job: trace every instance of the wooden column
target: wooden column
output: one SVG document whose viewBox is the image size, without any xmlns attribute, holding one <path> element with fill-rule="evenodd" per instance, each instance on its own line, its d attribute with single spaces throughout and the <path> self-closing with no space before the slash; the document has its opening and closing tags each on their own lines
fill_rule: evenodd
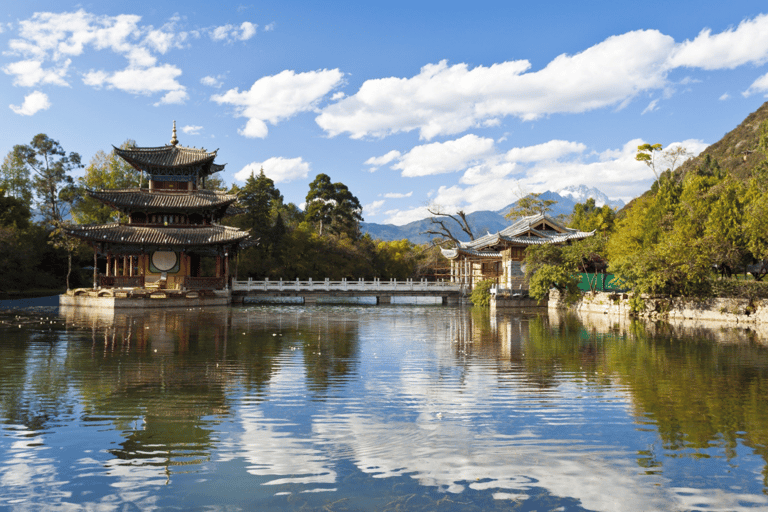
<svg viewBox="0 0 768 512">
<path fill-rule="evenodd" d="M 134 273 L 134 256 L 132 255 L 130 256 L 129 257 L 129 276 L 133 277 Z"/>
<path fill-rule="evenodd" d="M 122 274 L 123 276 L 127 276 L 128 274 L 128 256 L 123 255 L 123 263 Z"/>
<path fill-rule="evenodd" d="M 110 252 L 108 252 L 107 255 L 107 260 L 105 274 L 108 278 L 110 276 L 111 266 L 111 261 L 112 261 Z"/>
<path fill-rule="evenodd" d="M 221 277 L 221 257 L 222 256 L 218 255 L 216 257 L 216 277 Z"/>
<path fill-rule="evenodd" d="M 225 285 L 225 289 L 228 288 L 229 280 L 229 263 L 228 252 L 225 253 L 224 262 L 224 269 Z"/>
<path fill-rule="evenodd" d="M 95 243 L 93 246 L 94 250 L 93 269 L 93 288 L 96 289 L 97 287 L 97 247 Z"/>
</svg>

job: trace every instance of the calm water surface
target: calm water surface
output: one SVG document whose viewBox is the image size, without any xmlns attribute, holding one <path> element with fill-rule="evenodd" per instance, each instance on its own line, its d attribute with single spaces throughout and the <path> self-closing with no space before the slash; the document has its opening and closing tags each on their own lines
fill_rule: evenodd
<svg viewBox="0 0 768 512">
<path fill-rule="evenodd" d="M 662 325 L 597 323 L 543 314 L 493 316 L 478 310 L 433 306 L 252 306 L 228 309 L 110 313 L 48 309 L 0 313 L 0 509 L 6 510 L 254 510 L 727 510 L 768 509 L 768 350 L 754 334 L 743 330 L 681 331 Z"/>
</svg>

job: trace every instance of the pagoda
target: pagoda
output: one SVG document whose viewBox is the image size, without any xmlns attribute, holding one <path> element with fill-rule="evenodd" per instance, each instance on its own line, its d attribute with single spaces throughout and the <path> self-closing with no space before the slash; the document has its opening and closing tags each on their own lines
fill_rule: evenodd
<svg viewBox="0 0 768 512">
<path fill-rule="evenodd" d="M 238 199 L 235 195 L 203 189 L 206 177 L 225 168 L 214 162 L 218 152 L 178 145 L 175 120 L 170 144 L 159 147 L 114 148 L 115 153 L 137 170 L 148 177 L 148 186 L 129 189 L 88 190 L 88 195 L 121 212 L 126 221 L 101 225 L 74 225 L 66 228 L 66 233 L 90 244 L 94 252 L 94 291 L 114 289 L 138 295 L 165 290 L 175 294 L 204 290 L 229 290 L 230 263 L 238 250 L 254 243 L 248 232 L 219 224 L 222 218 L 236 212 L 232 205 Z M 97 260 L 99 256 L 106 260 L 105 273 L 97 275 Z"/>
</svg>

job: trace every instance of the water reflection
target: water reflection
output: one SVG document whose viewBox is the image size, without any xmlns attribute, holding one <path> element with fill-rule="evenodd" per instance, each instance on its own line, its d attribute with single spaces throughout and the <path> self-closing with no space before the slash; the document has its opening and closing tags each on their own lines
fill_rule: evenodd
<svg viewBox="0 0 768 512">
<path fill-rule="evenodd" d="M 363 509 L 410 508 L 501 509 L 519 505 L 527 509 L 643 510 L 695 509 L 734 510 L 766 506 L 768 352 L 758 333 L 635 323 L 603 317 L 492 314 L 476 309 L 414 307 L 285 306 L 125 312 L 62 309 L 58 318 L 0 316 L 0 501 L 21 508 L 44 504 L 48 507 L 121 508 L 213 507 L 226 503 L 236 507 Z"/>
</svg>

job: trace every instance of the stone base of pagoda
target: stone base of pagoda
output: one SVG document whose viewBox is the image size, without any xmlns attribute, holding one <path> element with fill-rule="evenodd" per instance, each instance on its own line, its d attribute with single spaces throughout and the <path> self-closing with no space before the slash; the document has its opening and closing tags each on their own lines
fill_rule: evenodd
<svg viewBox="0 0 768 512">
<path fill-rule="evenodd" d="M 227 290 L 209 290 L 203 291 L 153 290 L 87 289 L 75 289 L 59 296 L 59 303 L 60 307 L 116 309 L 141 309 L 175 307 L 184 308 L 199 307 L 228 306 L 231 302 L 231 292 Z"/>
</svg>

